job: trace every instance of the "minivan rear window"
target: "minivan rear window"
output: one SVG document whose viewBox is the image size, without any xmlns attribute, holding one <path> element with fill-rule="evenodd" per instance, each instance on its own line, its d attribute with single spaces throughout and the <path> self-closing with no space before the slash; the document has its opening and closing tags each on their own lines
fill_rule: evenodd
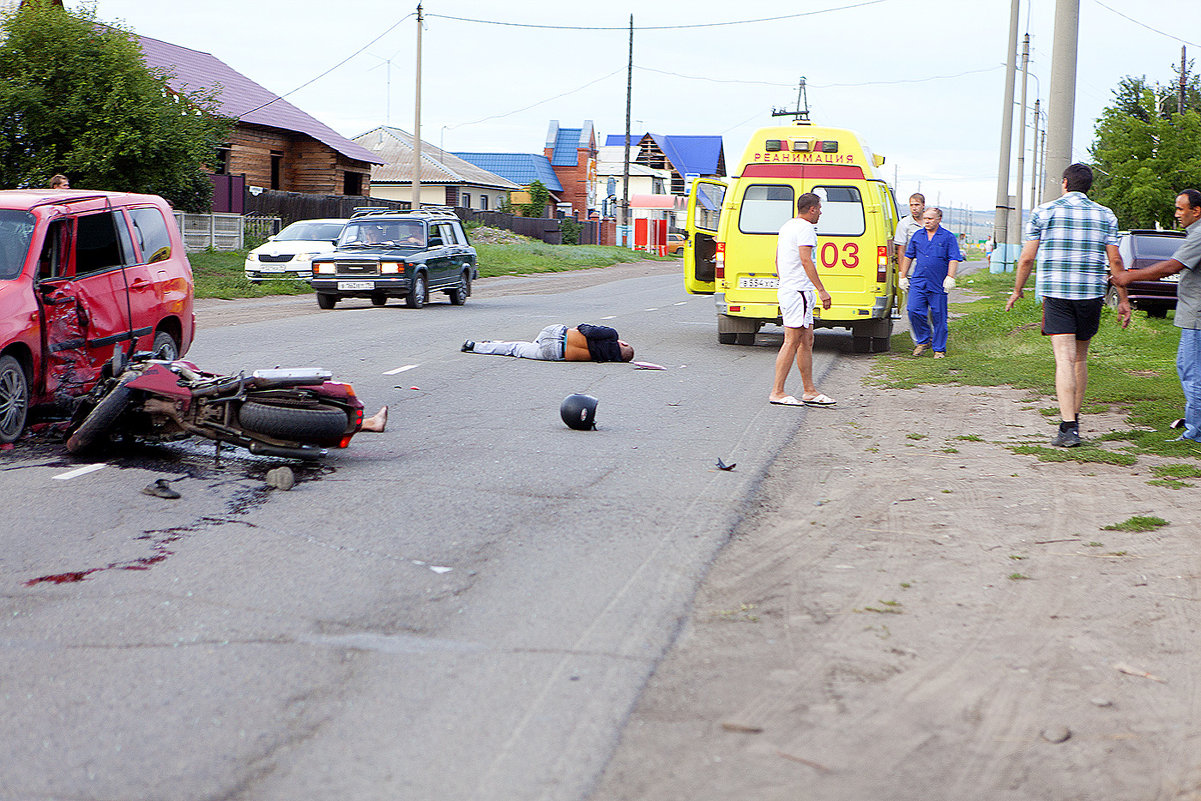
<svg viewBox="0 0 1201 801">
<path fill-rule="evenodd" d="M 865 219 L 861 195 L 857 188 L 848 186 L 818 186 L 811 190 L 821 198 L 821 216 L 816 226 L 818 235 L 831 236 L 862 236 L 865 232 Z"/>
<path fill-rule="evenodd" d="M 739 232 L 746 234 L 778 234 L 782 225 L 795 215 L 794 195 L 792 187 L 788 185 L 770 184 L 772 185 L 750 185 L 744 192 L 739 215 Z"/>
<path fill-rule="evenodd" d="M 35 226 L 35 216 L 27 211 L 11 210 L 0 210 L 0 280 L 11 280 L 19 276 L 26 260 Z"/>
</svg>

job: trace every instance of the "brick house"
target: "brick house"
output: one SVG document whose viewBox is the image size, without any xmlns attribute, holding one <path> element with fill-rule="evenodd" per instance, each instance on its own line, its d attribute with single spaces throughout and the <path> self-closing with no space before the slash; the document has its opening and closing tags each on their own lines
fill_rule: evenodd
<svg viewBox="0 0 1201 801">
<path fill-rule="evenodd" d="M 562 186 L 561 207 L 565 212 L 581 219 L 588 217 L 590 212 L 598 207 L 595 189 L 597 161 L 597 146 L 595 130 L 591 120 L 586 120 L 581 128 L 561 128 L 557 120 L 552 120 L 549 125 L 544 153 Z"/>
</svg>

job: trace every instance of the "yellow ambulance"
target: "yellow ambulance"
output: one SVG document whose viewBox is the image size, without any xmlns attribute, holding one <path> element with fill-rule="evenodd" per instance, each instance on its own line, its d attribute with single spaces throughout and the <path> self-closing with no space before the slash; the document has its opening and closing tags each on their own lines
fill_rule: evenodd
<svg viewBox="0 0 1201 801">
<path fill-rule="evenodd" d="M 815 327 L 850 329 L 855 352 L 887 352 L 897 298 L 897 272 L 891 242 L 898 220 L 893 194 L 879 170 L 885 159 L 873 153 L 858 135 L 849 130 L 816 126 L 806 121 L 759 130 L 750 141 L 734 175 L 727 180 L 695 178 L 689 194 L 684 269 L 687 292 L 714 295 L 719 343 L 751 345 L 763 323 L 783 323 L 777 299 L 778 277 L 775 266 L 777 232 L 796 212 L 796 197 L 807 192 L 816 193 L 822 201 L 815 266 L 832 300 L 832 308 L 815 310 Z"/>
</svg>

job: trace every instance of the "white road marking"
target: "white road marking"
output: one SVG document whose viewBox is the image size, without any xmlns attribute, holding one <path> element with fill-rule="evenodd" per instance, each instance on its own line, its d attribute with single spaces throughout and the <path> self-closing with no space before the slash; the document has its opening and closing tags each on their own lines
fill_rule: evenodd
<svg viewBox="0 0 1201 801">
<path fill-rule="evenodd" d="M 682 301 L 674 304 L 672 304 L 678 306 L 682 305 L 686 305 L 687 303 L 687 301 Z"/>
<path fill-rule="evenodd" d="M 608 320 L 615 319 L 617 315 L 611 315 L 605 317 L 599 318 L 603 320 Z"/>
<path fill-rule="evenodd" d="M 395 375 L 415 368 L 419 366 L 415 364 L 410 364 L 386 372 L 382 375 Z"/>
<path fill-rule="evenodd" d="M 657 308 L 646 308 L 648 309 L 644 309 L 644 311 L 649 312 L 657 311 L 659 309 Z"/>
<path fill-rule="evenodd" d="M 63 473 L 53 476 L 54 479 L 61 480 L 69 480 L 98 470 L 108 466 L 107 463 L 97 463 L 82 467 Z"/>
</svg>

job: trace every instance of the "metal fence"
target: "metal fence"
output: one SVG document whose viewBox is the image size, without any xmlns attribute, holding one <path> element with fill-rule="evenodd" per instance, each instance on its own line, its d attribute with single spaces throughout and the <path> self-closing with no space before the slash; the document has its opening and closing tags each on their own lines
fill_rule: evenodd
<svg viewBox="0 0 1201 801">
<path fill-rule="evenodd" d="M 186 250 L 195 251 L 210 249 L 219 250 L 241 250 L 245 245 L 243 217 L 237 214 L 195 214 L 175 211 L 176 222 L 181 232 Z"/>
</svg>

